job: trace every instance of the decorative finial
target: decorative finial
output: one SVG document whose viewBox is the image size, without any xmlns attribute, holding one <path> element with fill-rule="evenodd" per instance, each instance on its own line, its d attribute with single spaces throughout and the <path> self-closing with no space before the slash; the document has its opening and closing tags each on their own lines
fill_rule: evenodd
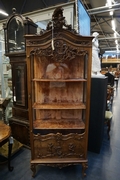
<svg viewBox="0 0 120 180">
<path fill-rule="evenodd" d="M 14 14 L 16 13 L 16 8 L 12 8 L 13 15 Z"/>
<path fill-rule="evenodd" d="M 47 30 L 49 30 L 53 28 L 56 29 L 62 29 L 64 25 L 67 29 L 71 30 L 71 25 L 67 25 L 66 22 L 65 17 L 63 15 L 63 8 L 61 7 L 57 7 L 59 8 L 56 8 L 52 16 L 52 21 L 49 22 L 47 26 Z"/>
</svg>

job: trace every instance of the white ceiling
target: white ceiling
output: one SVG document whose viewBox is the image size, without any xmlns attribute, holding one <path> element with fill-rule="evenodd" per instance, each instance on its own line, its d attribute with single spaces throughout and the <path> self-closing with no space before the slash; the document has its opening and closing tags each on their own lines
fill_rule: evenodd
<svg viewBox="0 0 120 180">
<path fill-rule="evenodd" d="M 118 33 L 117 39 L 118 41 L 118 47 L 120 43 L 120 19 L 120 0 L 117 0 L 117 4 L 113 7 L 114 11 L 114 15 L 112 16 L 109 15 L 108 8 L 105 9 L 106 0 L 81 0 L 86 7 L 90 15 L 91 19 L 91 33 L 96 32 L 96 30 L 99 34 L 99 41 L 101 52 L 103 52 L 107 50 L 114 51 L 116 51 L 116 47 L 114 35 L 114 31 L 112 30 L 111 21 L 113 19 L 115 19 L 116 25 L 116 30 Z M 41 9 L 52 6 L 58 4 L 63 3 L 67 3 L 71 1 L 75 1 L 76 3 L 76 0 L 51 0 L 53 1 L 47 0 L 23 0 L 18 1 L 14 0 L 0 0 L 0 8 L 1 8 L 10 15 L 14 6 L 17 10 L 17 12 L 22 14 L 36 10 Z M 0 15 L 0 20 L 5 18 L 7 18 L 1 15 Z M 96 12 L 95 10 L 94 12 L 94 8 L 97 8 Z M 99 11 L 103 10 L 102 13 Z"/>
<path fill-rule="evenodd" d="M 91 17 L 91 32 L 99 32 L 99 40 L 100 48 L 102 52 L 105 51 L 116 51 L 116 46 L 115 39 L 117 39 L 118 41 L 118 46 L 120 50 L 119 44 L 120 45 L 120 25 L 120 0 L 117 0 L 117 2 L 112 8 L 114 11 L 113 17 L 112 15 L 111 17 L 108 11 L 110 9 L 104 5 L 106 5 L 106 0 L 82 0 L 82 1 L 85 5 L 89 12 Z M 114 32 L 112 29 L 111 20 L 114 19 L 115 21 L 116 26 L 116 30 L 118 33 L 117 37 L 115 38 L 114 36 Z"/>
</svg>

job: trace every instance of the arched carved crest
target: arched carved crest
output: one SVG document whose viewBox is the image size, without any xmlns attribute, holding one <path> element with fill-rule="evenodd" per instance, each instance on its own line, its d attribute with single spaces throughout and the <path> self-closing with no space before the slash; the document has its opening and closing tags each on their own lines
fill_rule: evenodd
<svg viewBox="0 0 120 180">
<path fill-rule="evenodd" d="M 73 59 L 77 56 L 83 56 L 87 54 L 87 51 L 80 48 L 81 47 L 76 47 L 72 45 L 69 44 L 69 45 L 63 40 L 55 40 L 54 43 L 54 51 L 52 48 L 51 44 L 46 48 L 41 48 L 39 47 L 32 50 L 30 54 L 32 55 L 33 54 L 37 56 L 38 57 L 43 56 L 47 56 L 51 57 L 52 60 L 56 62 L 62 62 L 69 61 Z"/>
<path fill-rule="evenodd" d="M 63 15 L 63 8 L 61 7 L 57 7 L 59 8 L 56 8 L 52 16 L 52 20 L 48 23 L 46 30 L 44 31 L 44 35 L 40 33 L 42 37 L 41 40 L 33 39 L 27 41 L 27 46 L 32 46 L 33 48 L 30 53 L 30 55 L 35 55 L 38 57 L 44 56 L 49 57 L 55 62 L 62 62 L 69 61 L 75 58 L 77 57 L 75 56 L 84 56 L 89 53 L 83 47 L 89 46 L 88 47 L 92 46 L 91 45 L 91 41 L 89 39 L 87 40 L 77 38 L 76 31 L 72 29 L 72 27 L 71 25 L 67 25 L 66 22 L 65 18 Z M 36 47 L 34 48 L 37 44 L 38 48 Z"/>
</svg>

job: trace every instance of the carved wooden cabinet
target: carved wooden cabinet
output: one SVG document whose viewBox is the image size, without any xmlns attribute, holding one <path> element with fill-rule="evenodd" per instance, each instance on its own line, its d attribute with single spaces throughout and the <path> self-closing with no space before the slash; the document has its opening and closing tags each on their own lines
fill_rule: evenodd
<svg viewBox="0 0 120 180">
<path fill-rule="evenodd" d="M 24 35 L 27 34 L 35 34 L 37 31 L 37 24 L 33 23 L 31 19 L 23 17 L 23 16 L 17 13 L 15 8 L 13 8 L 13 13 L 9 16 L 7 20 L 4 24 L 5 47 L 5 55 L 9 57 L 12 71 L 12 83 L 13 99 L 12 116 L 13 117 L 9 118 L 9 123 L 11 127 L 13 137 L 25 145 L 29 147 L 30 147 L 29 123 L 28 108 L 28 98 L 27 77 L 27 70 L 25 46 L 25 40 Z"/>
<path fill-rule="evenodd" d="M 85 170 L 87 167 L 87 155 L 88 133 L 90 96 L 91 64 L 91 53 L 92 37 L 84 37 L 77 34 L 69 26 L 65 29 L 62 24 L 60 28 L 60 21 L 58 25 L 53 19 L 54 30 L 48 25 L 47 29 L 42 35 L 26 35 L 26 46 L 28 81 L 28 91 L 29 111 L 30 127 L 31 149 L 31 167 L 34 177 L 36 170 L 36 165 L 41 164 L 61 167 L 74 164 L 82 164 L 83 174 L 85 176 Z"/>
</svg>

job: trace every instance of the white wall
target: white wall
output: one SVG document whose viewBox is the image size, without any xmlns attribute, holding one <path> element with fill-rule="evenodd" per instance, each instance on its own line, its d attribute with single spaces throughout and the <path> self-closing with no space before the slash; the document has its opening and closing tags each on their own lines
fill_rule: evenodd
<svg viewBox="0 0 120 180">
<path fill-rule="evenodd" d="M 26 15 L 33 20 L 33 22 L 36 22 L 34 23 L 41 21 L 47 21 L 52 19 L 52 15 L 57 6 L 54 6 L 54 7 L 42 9 L 43 10 L 35 11 L 37 12 L 32 14 L 32 13 L 25 14 L 26 17 Z M 74 20 L 73 22 L 74 13 L 74 4 L 73 2 L 71 3 L 66 3 L 62 5 L 60 6 L 62 6 L 64 10 L 63 12 L 63 16 L 66 18 L 67 24 L 71 24 L 73 29 L 74 25 Z"/>
</svg>

